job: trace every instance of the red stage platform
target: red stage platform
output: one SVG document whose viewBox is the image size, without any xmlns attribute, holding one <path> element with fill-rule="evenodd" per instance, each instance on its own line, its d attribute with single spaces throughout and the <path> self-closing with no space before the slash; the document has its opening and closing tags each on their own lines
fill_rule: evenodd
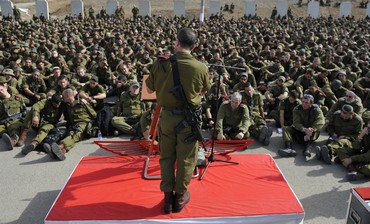
<svg viewBox="0 0 370 224">
<path fill-rule="evenodd" d="M 293 223 L 303 223 L 304 211 L 299 201 L 281 173 L 279 169 L 270 155 L 242 155 L 241 154 L 218 158 L 223 159 L 230 159 L 241 164 L 235 165 L 218 162 L 212 163 L 203 180 L 193 179 L 189 187 L 192 199 L 182 212 L 164 215 L 162 211 L 163 203 L 163 194 L 159 189 L 159 180 L 145 180 L 142 176 L 142 170 L 146 157 L 132 156 L 114 156 L 110 157 L 96 156 L 83 158 L 60 193 L 45 219 L 45 224 L 80 223 L 88 224 L 107 223 L 267 223 L 271 224 L 276 223 L 286 224 Z M 150 169 L 151 172 L 158 172 L 159 165 Z"/>
</svg>

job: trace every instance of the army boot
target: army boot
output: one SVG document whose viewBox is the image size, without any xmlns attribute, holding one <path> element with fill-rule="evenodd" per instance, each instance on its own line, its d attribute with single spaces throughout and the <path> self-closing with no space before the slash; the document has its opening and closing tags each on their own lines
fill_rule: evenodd
<svg viewBox="0 0 370 224">
<path fill-rule="evenodd" d="M 55 159 L 62 161 L 66 159 L 65 155 L 66 151 L 66 149 L 65 149 L 63 144 L 59 145 L 58 144 L 54 142 L 53 144 L 52 142 L 51 149 L 51 154 L 52 152 L 55 156 Z"/>
<path fill-rule="evenodd" d="M 9 150 L 13 150 L 14 146 L 15 146 L 19 139 L 18 135 L 16 135 L 16 134 L 10 137 L 7 133 L 3 133 L 2 137 L 4 142 L 6 143 L 6 149 Z"/>
<path fill-rule="evenodd" d="M 28 145 L 24 147 L 21 151 L 23 155 L 26 155 L 32 151 L 35 150 L 36 146 L 37 148 L 38 142 L 36 141 L 32 141 L 31 144 Z"/>
<path fill-rule="evenodd" d="M 182 194 L 178 193 L 175 193 L 175 196 L 173 208 L 173 212 L 180 212 L 190 200 L 190 194 L 188 191 Z"/>
<path fill-rule="evenodd" d="M 278 154 L 282 157 L 294 157 L 296 156 L 296 152 L 297 151 L 293 150 L 292 144 L 293 143 L 289 142 L 284 143 L 286 144 L 286 148 L 284 149 L 280 149 L 278 150 Z"/>
<path fill-rule="evenodd" d="M 312 152 L 313 143 L 310 142 L 308 143 L 304 146 L 303 155 L 307 157 L 311 157 L 311 150 Z"/>
<path fill-rule="evenodd" d="M 325 145 L 324 144 L 321 148 L 321 151 L 320 152 L 322 160 L 329 165 L 332 163 L 330 153 L 328 147 Z"/>
<path fill-rule="evenodd" d="M 19 140 L 16 144 L 16 146 L 20 147 L 23 146 L 25 141 L 27 137 L 28 129 L 24 128 L 25 129 L 22 129 Z"/>
<path fill-rule="evenodd" d="M 170 192 L 165 192 L 164 195 L 164 212 L 165 214 L 169 214 L 172 213 L 173 206 L 174 202 L 174 195 L 172 191 Z"/>
</svg>

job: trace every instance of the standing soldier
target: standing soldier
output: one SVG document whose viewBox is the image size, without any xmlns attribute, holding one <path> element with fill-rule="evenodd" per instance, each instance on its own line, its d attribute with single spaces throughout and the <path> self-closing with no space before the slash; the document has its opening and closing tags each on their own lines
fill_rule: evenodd
<svg viewBox="0 0 370 224">
<path fill-rule="evenodd" d="M 89 11 L 89 16 L 90 18 L 94 18 L 94 13 L 95 13 L 93 8 L 94 7 L 90 6 Z"/>
<path fill-rule="evenodd" d="M 184 108 L 184 103 L 183 99 L 178 99 L 171 91 L 174 87 L 174 75 L 179 79 L 188 104 L 195 110 L 199 109 L 201 103 L 202 97 L 210 87 L 208 68 L 191 55 L 191 52 L 195 47 L 197 40 L 195 33 L 189 28 L 183 28 L 178 32 L 176 42 L 174 46 L 175 50 L 175 56 L 171 58 L 178 73 L 173 71 L 170 60 L 162 59 L 158 59 L 152 66 L 149 77 L 146 82 L 149 94 L 156 91 L 157 101 L 162 107 L 158 129 L 159 137 L 159 147 L 161 151 L 160 155 L 161 179 L 160 189 L 164 194 L 164 212 L 167 214 L 172 212 L 180 212 L 190 200 L 190 195 L 188 188 L 197 160 L 198 141 L 185 142 L 186 139 L 193 134 L 191 126 L 184 128 L 176 133 L 175 128 L 185 119 Z M 174 167 L 177 163 L 176 176 Z M 197 116 L 194 112 L 193 119 Z"/>
<path fill-rule="evenodd" d="M 133 18 L 136 19 L 138 15 L 139 11 L 139 10 L 138 6 L 137 8 L 135 4 L 132 9 Z"/>
<path fill-rule="evenodd" d="M 16 21 L 20 21 L 21 19 L 21 13 L 19 9 L 14 5 L 13 10 L 13 14 Z"/>
<path fill-rule="evenodd" d="M 16 96 L 10 94 L 7 90 L 7 86 L 3 84 L 7 82 L 4 76 L 0 76 L 0 134 L 2 134 L 2 138 L 6 145 L 6 150 L 13 150 L 13 147 L 17 144 L 19 140 L 19 136 L 21 129 L 22 125 L 22 121 L 20 119 L 22 115 L 26 110 L 25 105 L 21 99 L 16 98 Z"/>
<path fill-rule="evenodd" d="M 23 127 L 20 138 L 19 143 L 21 145 L 23 145 L 27 135 L 29 128 L 34 127 L 38 129 L 36 137 L 32 140 L 30 144 L 24 147 L 21 152 L 25 155 L 34 150 L 46 137 L 51 130 L 56 127 L 57 122 L 58 123 L 63 111 L 61 105 L 62 98 L 61 98 L 60 94 L 54 94 L 50 99 L 44 99 L 33 105 L 31 110 L 27 114 L 25 118 L 23 123 Z"/>
<path fill-rule="evenodd" d="M 289 157 L 296 156 L 296 152 L 292 146 L 293 139 L 304 146 L 303 154 L 308 157 L 312 156 L 311 155 L 311 150 L 313 145 L 315 141 L 320 136 L 320 131 L 324 124 L 324 118 L 323 114 L 321 110 L 318 106 L 314 104 L 314 99 L 312 95 L 306 94 L 302 97 L 302 103 L 293 109 L 293 126 L 285 126 L 283 129 L 283 138 L 286 148 L 284 149 L 279 149 L 278 154 L 283 157 Z"/>
<path fill-rule="evenodd" d="M 49 154 L 51 158 L 59 160 L 65 160 L 65 153 L 72 149 L 76 143 L 83 139 L 86 128 L 91 121 L 96 118 L 96 113 L 90 105 L 90 104 L 78 98 L 76 100 L 75 91 L 71 89 L 67 89 L 62 92 L 63 100 L 66 104 L 65 112 L 64 116 L 67 122 L 68 133 L 66 137 L 57 143 L 52 143 L 52 145 L 45 143 L 43 145 L 44 150 Z"/>
</svg>

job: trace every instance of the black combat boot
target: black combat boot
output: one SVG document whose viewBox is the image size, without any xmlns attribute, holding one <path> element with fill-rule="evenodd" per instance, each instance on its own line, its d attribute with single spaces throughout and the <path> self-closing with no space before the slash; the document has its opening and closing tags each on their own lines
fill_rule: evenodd
<svg viewBox="0 0 370 224">
<path fill-rule="evenodd" d="M 296 156 L 296 152 L 297 151 L 293 150 L 292 144 L 291 142 L 287 142 L 285 143 L 286 147 L 287 148 L 281 149 L 278 150 L 278 154 L 282 157 L 294 157 Z"/>
<path fill-rule="evenodd" d="M 180 212 L 190 200 L 190 194 L 187 190 L 187 192 L 180 194 L 182 193 L 175 193 L 175 197 L 173 209 L 173 212 Z"/>
<path fill-rule="evenodd" d="M 164 212 L 165 214 L 169 214 L 172 213 L 174 201 L 174 195 L 172 191 L 170 192 L 165 192 L 164 195 Z"/>
</svg>

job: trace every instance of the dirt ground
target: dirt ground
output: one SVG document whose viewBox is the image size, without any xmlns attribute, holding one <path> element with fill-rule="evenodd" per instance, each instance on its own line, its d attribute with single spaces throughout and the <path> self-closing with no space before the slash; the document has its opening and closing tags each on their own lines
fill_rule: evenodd
<svg viewBox="0 0 370 224">
<path fill-rule="evenodd" d="M 51 18 L 61 18 L 71 13 L 71 0 L 48 0 L 50 14 Z M 152 15 L 174 16 L 173 10 L 174 6 L 173 0 L 151 0 Z M 244 13 L 244 4 L 245 0 L 221 0 L 221 6 L 232 3 L 235 5 L 235 9 L 234 13 L 224 12 L 224 16 L 228 19 L 241 17 Z M 263 17 L 269 17 L 274 6 L 276 6 L 277 0 L 256 0 L 257 8 L 257 15 Z M 185 0 L 186 13 L 188 17 L 194 18 L 198 18 L 200 13 L 200 4 L 201 0 Z M 30 19 L 33 14 L 35 14 L 36 9 L 34 0 L 13 0 L 13 3 L 17 5 L 20 8 L 29 8 L 29 16 L 22 12 L 22 19 Z M 297 7 L 298 0 L 288 0 L 288 3 L 292 10 L 293 16 L 298 17 L 303 17 L 307 16 L 307 6 Z M 125 11 L 126 17 L 132 16 L 131 10 L 134 5 L 139 6 L 139 0 L 118 0 L 120 6 L 123 6 Z M 86 10 L 92 6 L 95 10 L 95 12 L 99 12 L 102 8 L 106 8 L 106 0 L 99 1 L 93 0 L 83 0 Z M 352 8 L 352 13 L 357 20 L 365 17 L 366 9 L 359 8 L 359 3 L 363 0 L 352 0 L 353 3 Z M 330 7 L 320 7 L 320 14 L 326 17 L 330 15 L 337 18 L 339 15 L 339 7 Z M 210 1 L 205 0 L 205 10 L 206 16 L 208 11 L 208 2 Z M 304 4 L 308 0 L 303 0 Z"/>
</svg>

